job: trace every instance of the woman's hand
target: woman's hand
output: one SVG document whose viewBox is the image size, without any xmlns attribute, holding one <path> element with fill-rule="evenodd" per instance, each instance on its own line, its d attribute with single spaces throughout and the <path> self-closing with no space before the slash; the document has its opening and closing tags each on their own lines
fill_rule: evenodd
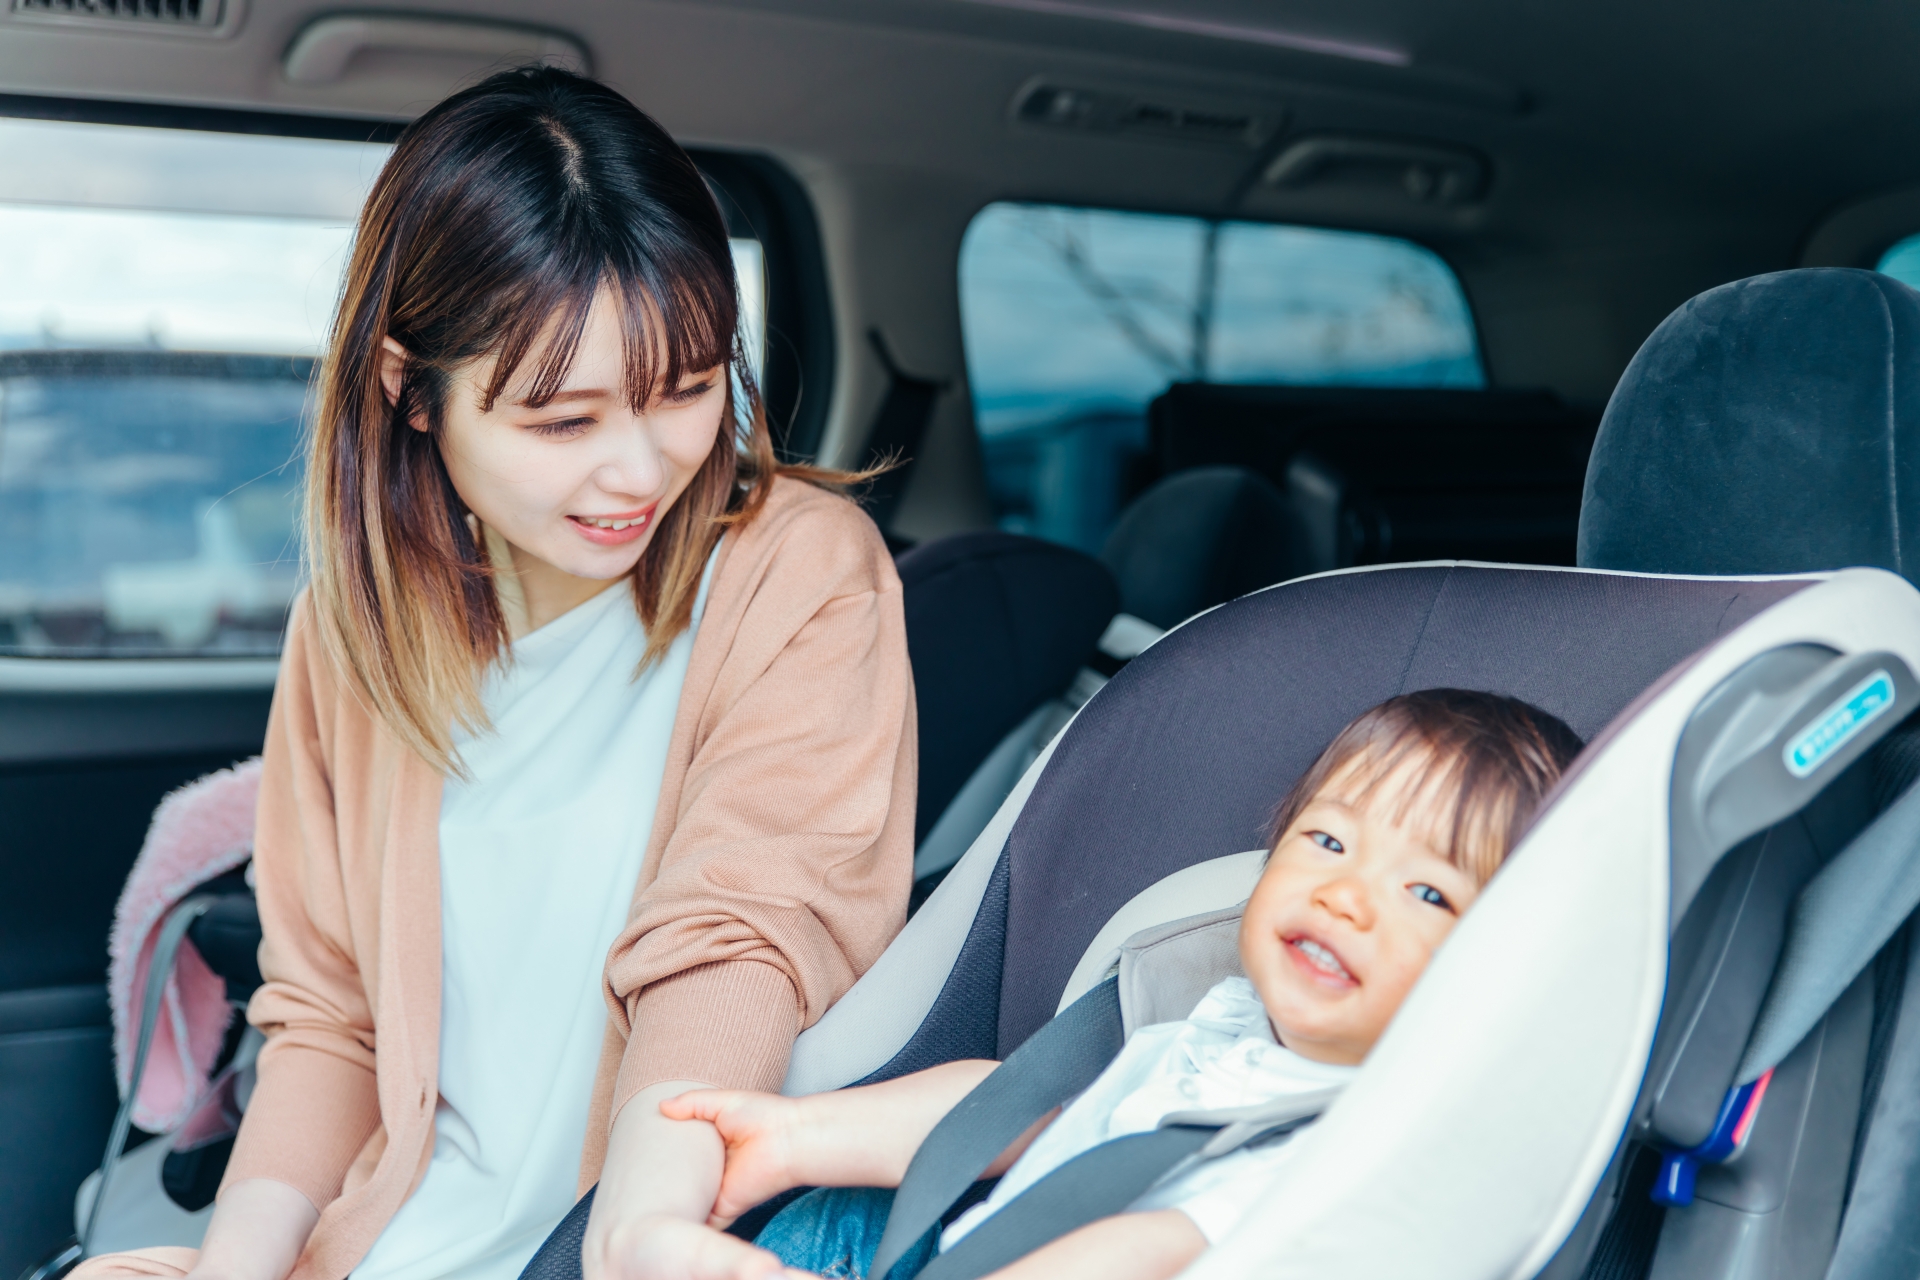
<svg viewBox="0 0 1920 1280">
<path fill-rule="evenodd" d="M 702 1120 L 673 1119 L 660 1114 L 663 1100 L 704 1086 L 694 1082 L 664 1082 L 641 1090 L 622 1108 L 615 1121 L 583 1243 L 582 1262 L 585 1280 L 765 1280 L 782 1274 L 777 1257 L 704 1225 L 714 1210 L 724 1162 L 724 1146 L 714 1126 Z"/>
<path fill-rule="evenodd" d="M 220 1194 L 197 1259 L 186 1280 L 283 1280 L 291 1272 L 320 1215 L 306 1195 L 289 1185 L 271 1179 L 255 1178 L 235 1183 Z"/>
<path fill-rule="evenodd" d="M 710 1227 L 665 1214 L 636 1217 L 611 1230 L 603 1246 L 616 1263 L 610 1272 L 603 1258 L 601 1275 L 615 1274 L 635 1280 L 780 1280 L 790 1275 L 777 1256 Z M 587 1268 L 587 1280 L 594 1280 L 595 1269 Z"/>
<path fill-rule="evenodd" d="M 795 1154 L 805 1155 L 807 1102 L 761 1092 L 726 1090 L 697 1090 L 662 1101 L 660 1114 L 675 1121 L 703 1121 L 715 1127 L 725 1147 L 724 1168 L 708 1225 L 724 1229 L 743 1213 L 775 1195 L 796 1186 L 816 1184 L 794 1177 Z"/>
</svg>

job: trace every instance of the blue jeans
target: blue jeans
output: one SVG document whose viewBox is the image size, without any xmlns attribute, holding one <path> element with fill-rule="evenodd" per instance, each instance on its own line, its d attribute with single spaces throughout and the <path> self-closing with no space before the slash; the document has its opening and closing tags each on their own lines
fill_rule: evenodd
<svg viewBox="0 0 1920 1280">
<path fill-rule="evenodd" d="M 894 1197 L 893 1190 L 866 1188 L 818 1188 L 801 1196 L 778 1213 L 758 1235 L 753 1243 L 778 1255 L 785 1265 L 836 1280 L 885 1280 L 889 1277 L 869 1277 L 869 1270 L 883 1234 Z M 915 1243 L 890 1270 L 890 1280 L 911 1280 L 937 1254 L 938 1232 L 937 1226 Z"/>
</svg>

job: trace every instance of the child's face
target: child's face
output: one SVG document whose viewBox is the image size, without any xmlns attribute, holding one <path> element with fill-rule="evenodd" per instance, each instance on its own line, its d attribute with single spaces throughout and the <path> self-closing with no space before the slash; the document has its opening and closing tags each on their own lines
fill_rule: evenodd
<svg viewBox="0 0 1920 1280">
<path fill-rule="evenodd" d="M 1319 1062 L 1352 1065 L 1363 1061 L 1440 944 L 1480 891 L 1474 879 L 1437 852 L 1428 839 L 1429 808 L 1418 798 L 1399 815 L 1402 792 L 1423 762 L 1416 759 L 1382 780 L 1361 800 L 1350 768 L 1335 775 L 1281 837 L 1244 913 L 1239 942 L 1242 961 L 1283 1045 Z"/>
</svg>

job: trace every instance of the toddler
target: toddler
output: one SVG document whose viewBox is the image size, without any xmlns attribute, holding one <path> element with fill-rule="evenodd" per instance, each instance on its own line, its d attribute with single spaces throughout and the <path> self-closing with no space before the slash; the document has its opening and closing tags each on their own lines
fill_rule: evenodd
<svg viewBox="0 0 1920 1280">
<path fill-rule="evenodd" d="M 1104 1141 L 1154 1128 L 1170 1112 L 1245 1106 L 1344 1084 L 1367 1055 L 1442 942 L 1491 877 L 1581 744 L 1565 723 L 1521 701 L 1481 692 L 1436 688 L 1393 698 L 1358 717 L 1339 734 L 1281 802 L 1272 825 L 1269 859 L 1244 911 L 1238 947 L 1244 973 L 1217 983 L 1185 1020 L 1139 1029 L 1090 1088 L 1014 1143 L 987 1173 L 1005 1175 L 986 1200 L 917 1244 L 892 1270 L 892 1280 L 908 1280 L 934 1256 L 1060 1165 Z M 728 1145 L 714 1227 L 791 1186 L 816 1186 L 770 1221 L 751 1249 L 714 1238 L 693 1242 L 677 1273 L 753 1278 L 795 1272 L 865 1280 L 896 1188 L 924 1137 L 997 1063 L 954 1062 L 885 1083 L 801 1098 L 718 1090 L 690 1092 L 661 1104 L 669 1118 L 710 1120 Z M 1127 1210 L 1064 1235 L 996 1274 L 1003 1280 L 1156 1280 L 1174 1275 L 1233 1227 L 1259 1196 L 1289 1147 L 1279 1139 L 1174 1170 Z"/>
</svg>

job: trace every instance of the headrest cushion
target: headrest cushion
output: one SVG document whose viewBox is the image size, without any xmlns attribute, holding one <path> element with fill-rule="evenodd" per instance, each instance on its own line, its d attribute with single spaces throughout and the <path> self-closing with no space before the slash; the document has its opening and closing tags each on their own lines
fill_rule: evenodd
<svg viewBox="0 0 1920 1280">
<path fill-rule="evenodd" d="M 1609 403 L 1589 464 L 1580 520 L 1578 559 L 1582 567 L 1685 574 L 1789 573 L 1871 565 L 1913 576 L 1920 568 L 1920 295 L 1888 276 L 1854 269 L 1804 269 L 1758 276 L 1715 288 L 1686 303 L 1655 330 L 1629 365 Z"/>
</svg>

